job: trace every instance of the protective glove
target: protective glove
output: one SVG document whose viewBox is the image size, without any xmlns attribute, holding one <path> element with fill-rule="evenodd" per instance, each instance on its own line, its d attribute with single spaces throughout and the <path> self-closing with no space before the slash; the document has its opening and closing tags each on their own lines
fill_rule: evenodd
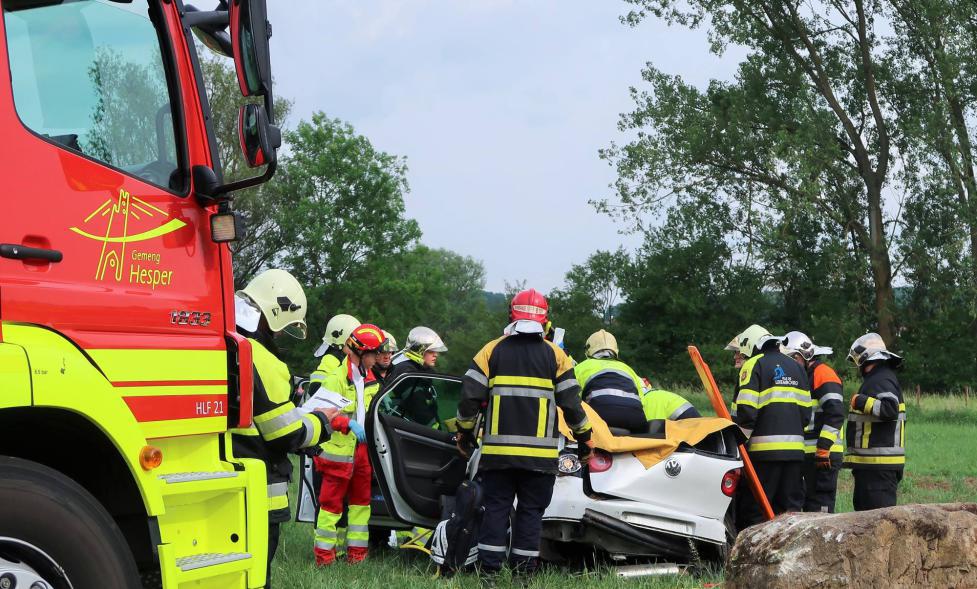
<svg viewBox="0 0 977 589">
<path fill-rule="evenodd" d="M 578 458 L 583 465 L 587 464 L 593 455 L 594 442 L 591 440 L 592 430 L 588 430 L 585 432 L 574 435 L 577 443 L 577 448 L 576 450 Z"/>
<path fill-rule="evenodd" d="M 470 457 L 477 446 L 474 431 L 458 428 L 456 436 L 456 445 L 459 452 L 466 459 Z"/>
<path fill-rule="evenodd" d="M 365 428 L 358 422 L 354 420 L 349 420 L 349 429 L 355 436 L 358 442 L 365 443 L 367 439 Z"/>
<path fill-rule="evenodd" d="M 815 455 L 815 465 L 817 469 L 829 470 L 831 467 L 830 449 L 817 448 Z"/>
<path fill-rule="evenodd" d="M 593 442 L 578 442 L 576 450 L 577 456 L 582 465 L 587 465 L 594 454 L 592 446 Z"/>
<path fill-rule="evenodd" d="M 332 419 L 330 423 L 330 427 L 335 431 L 344 434 L 348 434 L 350 430 L 350 420 L 348 416 L 342 415 L 337 415 Z"/>
</svg>

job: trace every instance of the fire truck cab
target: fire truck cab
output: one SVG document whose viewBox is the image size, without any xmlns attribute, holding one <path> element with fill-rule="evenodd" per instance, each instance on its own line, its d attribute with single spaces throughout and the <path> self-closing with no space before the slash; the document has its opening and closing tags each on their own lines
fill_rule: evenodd
<svg viewBox="0 0 977 589">
<path fill-rule="evenodd" d="M 0 166 L 3 182 L 0 211 L 0 586 L 29 589 L 161 587 L 252 588 L 265 586 L 268 517 L 265 466 L 260 462 L 234 458 L 227 430 L 251 424 L 251 370 L 250 343 L 235 332 L 230 242 L 238 228 L 229 196 L 234 190 L 266 181 L 273 174 L 280 135 L 274 125 L 265 0 L 222 0 L 215 11 L 199 11 L 179 0 L 0 0 Z M 264 97 L 264 104 L 243 105 L 239 116 L 241 146 L 250 165 L 266 167 L 260 175 L 232 183 L 224 183 L 195 43 L 201 42 L 234 59 L 243 96 Z"/>
</svg>

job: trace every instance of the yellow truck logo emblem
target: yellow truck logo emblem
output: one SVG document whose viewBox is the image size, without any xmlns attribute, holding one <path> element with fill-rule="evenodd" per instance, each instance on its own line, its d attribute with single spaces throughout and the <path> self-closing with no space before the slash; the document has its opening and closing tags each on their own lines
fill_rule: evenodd
<svg viewBox="0 0 977 589">
<path fill-rule="evenodd" d="M 169 218 L 164 211 L 121 189 L 116 199 L 109 198 L 84 219 L 81 225 L 93 227 L 91 232 L 76 226 L 69 229 L 77 234 L 102 244 L 95 276 L 95 280 L 104 280 L 106 272 L 118 282 L 123 280 L 127 245 L 160 237 L 184 227 L 186 223 L 178 219 Z M 129 283 L 150 285 L 154 290 L 157 285 L 165 286 L 171 282 L 173 272 L 154 268 L 145 268 L 133 263 L 130 267 Z M 161 260 L 160 253 L 132 249 L 131 260 L 153 262 L 158 266 Z M 130 220 L 153 222 L 158 218 L 164 222 L 144 231 L 130 234 Z M 94 230 L 102 225 L 104 230 Z"/>
</svg>

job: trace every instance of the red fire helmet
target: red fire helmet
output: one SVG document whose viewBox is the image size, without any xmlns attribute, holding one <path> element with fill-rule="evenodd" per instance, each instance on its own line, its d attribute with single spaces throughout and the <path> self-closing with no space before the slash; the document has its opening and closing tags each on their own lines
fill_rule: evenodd
<svg viewBox="0 0 977 589">
<path fill-rule="evenodd" d="M 510 321 L 523 320 L 529 320 L 538 322 L 545 325 L 547 320 L 548 306 L 546 298 L 539 292 L 534 289 L 528 289 L 518 293 L 512 298 L 510 309 Z"/>
<path fill-rule="evenodd" d="M 362 324 L 353 330 L 346 342 L 347 346 L 359 355 L 365 352 L 379 352 L 386 339 L 380 328 L 372 324 Z"/>
</svg>

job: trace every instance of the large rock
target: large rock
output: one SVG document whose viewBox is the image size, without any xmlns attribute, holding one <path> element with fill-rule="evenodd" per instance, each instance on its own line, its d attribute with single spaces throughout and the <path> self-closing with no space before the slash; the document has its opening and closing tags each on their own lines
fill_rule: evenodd
<svg viewBox="0 0 977 589">
<path fill-rule="evenodd" d="M 914 587 L 960 588 L 977 586 L 977 503 L 908 505 L 863 512 L 840 514 L 787 514 L 743 531 L 733 547 L 726 573 L 725 589 L 782 589 L 852 587 L 894 589 Z"/>
</svg>

